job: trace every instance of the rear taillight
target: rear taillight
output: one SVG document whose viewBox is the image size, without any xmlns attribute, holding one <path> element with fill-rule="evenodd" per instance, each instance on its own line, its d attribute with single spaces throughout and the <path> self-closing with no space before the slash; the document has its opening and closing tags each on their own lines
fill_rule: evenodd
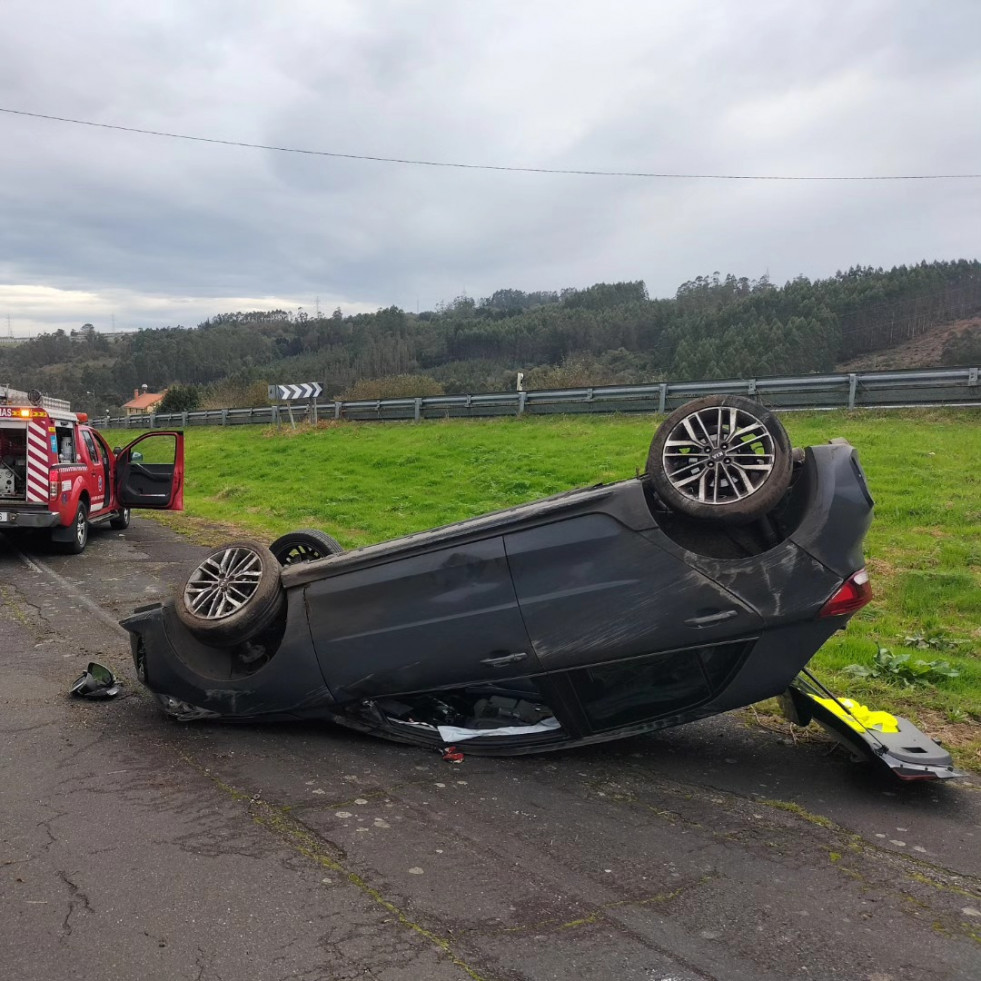
<svg viewBox="0 0 981 981">
<path fill-rule="evenodd" d="M 53 501 L 58 497 L 60 482 L 56 475 L 52 475 L 49 479 L 49 499 Z"/>
<path fill-rule="evenodd" d="M 869 603 L 872 598 L 872 592 L 867 571 L 863 568 L 847 579 L 825 604 L 819 614 L 819 618 L 825 618 L 854 613 Z"/>
</svg>

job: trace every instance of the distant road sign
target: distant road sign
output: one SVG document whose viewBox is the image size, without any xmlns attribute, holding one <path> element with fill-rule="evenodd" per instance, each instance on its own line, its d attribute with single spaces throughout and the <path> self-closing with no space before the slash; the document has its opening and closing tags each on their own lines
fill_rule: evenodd
<svg viewBox="0 0 981 981">
<path fill-rule="evenodd" d="M 296 384 L 268 385 L 268 398 L 286 401 L 317 398 L 323 393 L 323 386 L 319 383 L 302 383 Z"/>
</svg>

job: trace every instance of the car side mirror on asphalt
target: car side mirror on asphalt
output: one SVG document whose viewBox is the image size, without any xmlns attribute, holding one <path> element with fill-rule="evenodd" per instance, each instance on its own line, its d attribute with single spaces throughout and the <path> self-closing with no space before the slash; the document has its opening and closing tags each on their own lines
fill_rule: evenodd
<svg viewBox="0 0 981 981">
<path fill-rule="evenodd" d="M 85 670 L 70 687 L 70 694 L 79 697 L 97 698 L 101 699 L 113 697 L 119 693 L 120 688 L 112 672 L 106 667 L 96 662 L 90 662 Z"/>
</svg>

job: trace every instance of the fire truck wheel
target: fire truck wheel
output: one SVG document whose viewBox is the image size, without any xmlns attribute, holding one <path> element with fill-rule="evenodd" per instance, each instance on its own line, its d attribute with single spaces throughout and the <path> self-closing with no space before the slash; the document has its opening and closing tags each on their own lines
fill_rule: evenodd
<svg viewBox="0 0 981 981">
<path fill-rule="evenodd" d="M 323 558 L 343 552 L 343 547 L 332 537 L 316 529 L 304 529 L 284 534 L 270 545 L 270 550 L 283 567 L 299 563 Z"/>
<path fill-rule="evenodd" d="M 280 580 L 280 566 L 275 556 L 265 545 L 251 541 L 241 541 L 213 550 L 189 576 L 176 602 L 176 615 L 192 634 L 212 646 L 230 647 L 249 639 L 268 627 L 282 611 L 285 599 Z"/>
<path fill-rule="evenodd" d="M 110 519 L 110 527 L 115 530 L 123 530 L 129 527 L 131 516 L 131 508 L 125 507 L 119 510 L 114 517 Z"/>
<path fill-rule="evenodd" d="M 88 509 L 84 502 L 80 501 L 72 525 L 73 533 L 71 539 L 61 545 L 63 550 L 70 554 L 79 554 L 84 551 L 87 544 L 89 531 L 88 516 Z"/>
</svg>

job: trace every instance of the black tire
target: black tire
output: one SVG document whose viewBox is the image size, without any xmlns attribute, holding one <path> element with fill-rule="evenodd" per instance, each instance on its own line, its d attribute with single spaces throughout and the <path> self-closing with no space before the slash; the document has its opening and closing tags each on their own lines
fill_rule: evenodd
<svg viewBox="0 0 981 981">
<path fill-rule="evenodd" d="M 343 552 L 343 548 L 334 538 L 316 529 L 303 529 L 288 533 L 275 540 L 270 546 L 270 550 L 282 567 L 323 558 Z"/>
<path fill-rule="evenodd" d="M 124 507 L 117 511 L 115 516 L 110 519 L 110 527 L 115 530 L 124 530 L 129 527 L 131 518 L 131 509 L 128 507 Z"/>
<path fill-rule="evenodd" d="M 84 501 L 80 501 L 78 505 L 72 526 L 73 532 L 72 536 L 68 541 L 59 543 L 63 551 L 69 554 L 81 554 L 87 545 L 89 533 L 88 508 Z"/>
<path fill-rule="evenodd" d="M 213 550 L 188 577 L 177 598 L 176 609 L 178 618 L 197 638 L 213 646 L 230 647 L 256 636 L 272 624 L 282 610 L 285 600 L 280 580 L 280 566 L 272 552 L 264 545 L 251 541 L 240 541 Z"/>
<path fill-rule="evenodd" d="M 785 429 L 774 414 L 756 402 L 739 396 L 709 396 L 687 403 L 668 416 L 658 429 L 651 444 L 647 464 L 647 474 L 661 500 L 674 511 L 695 518 L 733 525 L 748 523 L 768 512 L 781 500 L 789 485 L 792 472 L 792 447 Z"/>
</svg>

